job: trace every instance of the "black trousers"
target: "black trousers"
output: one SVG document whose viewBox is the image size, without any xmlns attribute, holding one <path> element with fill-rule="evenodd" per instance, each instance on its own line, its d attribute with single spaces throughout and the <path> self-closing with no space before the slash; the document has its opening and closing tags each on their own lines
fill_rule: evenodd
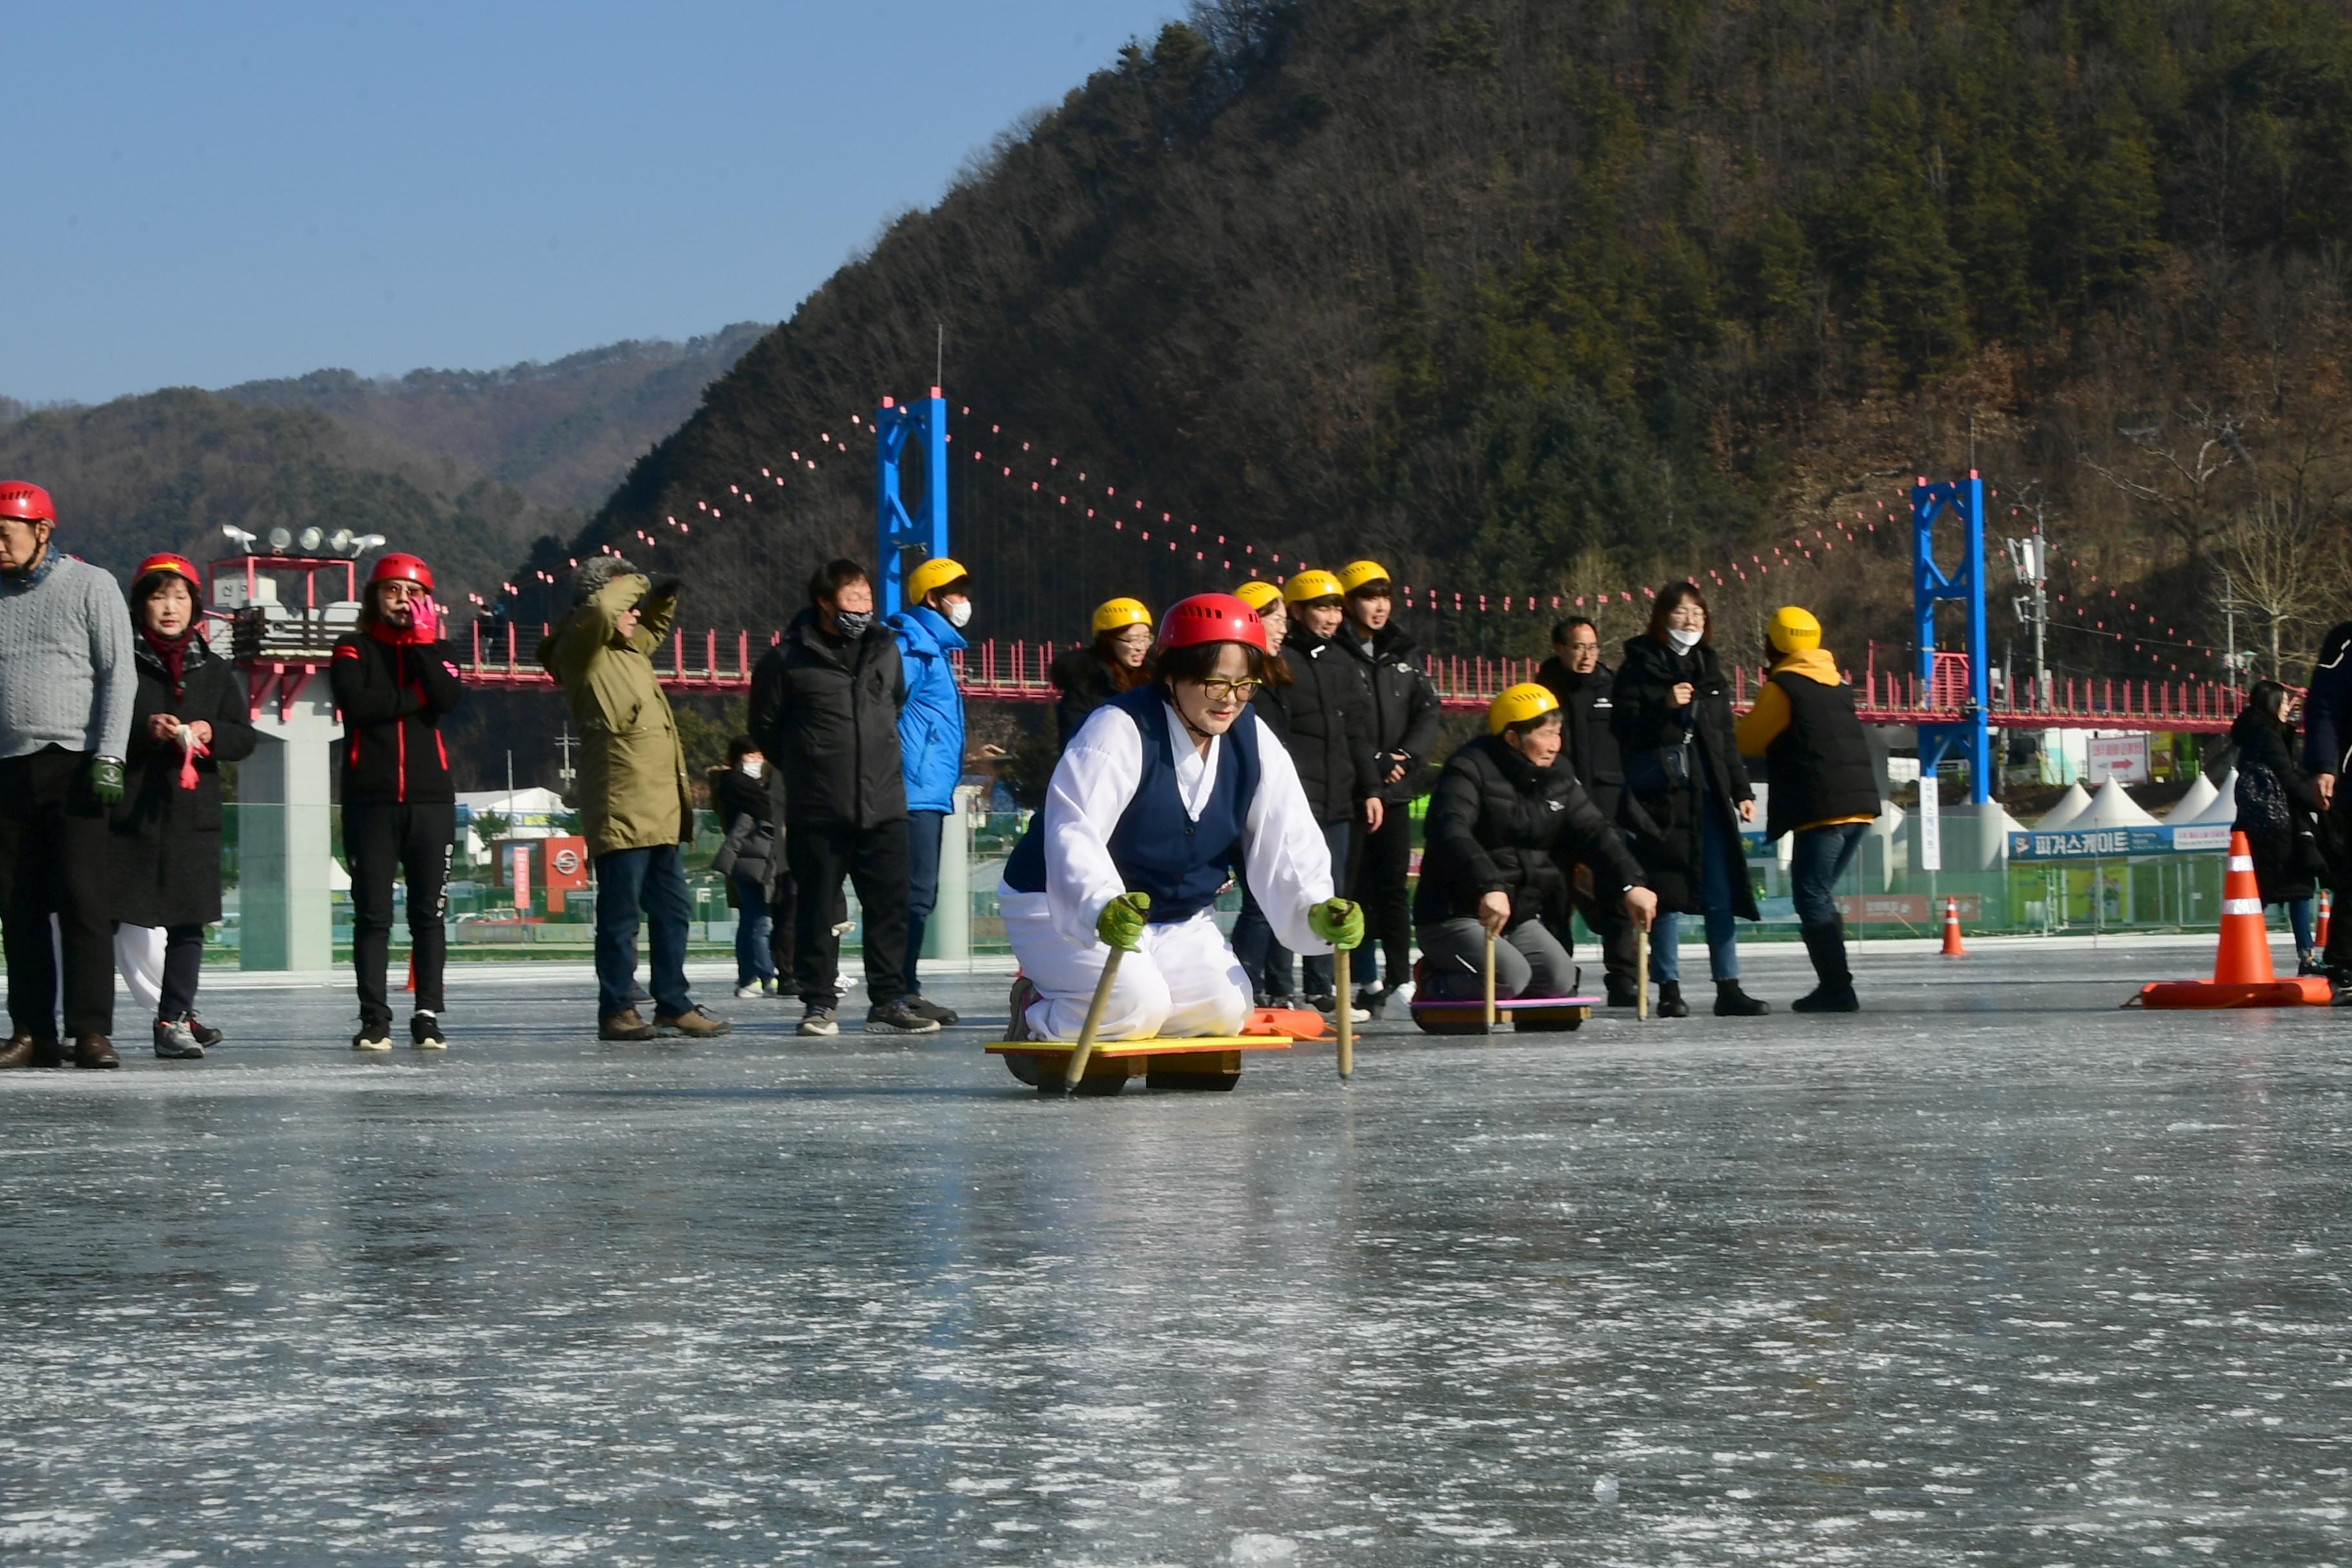
<svg viewBox="0 0 2352 1568">
<path fill-rule="evenodd" d="M 205 927 L 192 924 L 167 927 L 157 1016 L 162 1020 L 176 1021 L 192 1016 L 201 975 Z"/>
<path fill-rule="evenodd" d="M 9 1011 L 15 1031 L 41 1039 L 58 1039 L 58 948 L 63 949 L 65 1036 L 111 1035 L 113 1024 L 112 925 L 105 894 L 110 846 L 108 824 L 84 777 L 89 754 L 51 746 L 27 755 L 0 760 L 0 937 L 5 937 Z M 53 946 L 50 916 L 57 916 L 61 941 Z"/>
<path fill-rule="evenodd" d="M 1361 906 L 1366 922 L 1365 944 L 1360 953 L 1361 968 L 1352 978 L 1360 989 L 1371 986 L 1380 974 L 1379 952 L 1386 962 L 1385 988 L 1393 989 L 1410 982 L 1412 932 L 1408 879 L 1411 860 L 1412 826 L 1409 802 L 1386 803 L 1383 823 L 1378 830 L 1349 833 L 1352 899 Z"/>
<path fill-rule="evenodd" d="M 1601 941 L 1605 975 L 1629 988 L 1634 984 L 1639 965 L 1639 930 L 1624 910 L 1622 894 L 1614 892 L 1586 894 L 1575 890 L 1570 900 Z M 1563 918 L 1557 933 L 1565 948 L 1573 952 L 1570 923 Z"/>
<path fill-rule="evenodd" d="M 2346 906 L 2332 910 L 2329 937 L 2321 960 L 2337 973 L 2352 971 L 2352 775 L 2338 776 L 2335 804 L 2332 808 L 2339 829 L 2338 841 L 2346 846 L 2342 861 L 2329 868 L 2329 885 L 2334 894 L 2346 900 Z"/>
<path fill-rule="evenodd" d="M 904 995 L 910 863 L 905 818 L 862 829 L 847 824 L 789 824 L 786 833 L 787 860 L 796 893 L 793 979 L 803 1004 L 833 1007 L 838 1005 L 839 941 L 833 929 L 845 910 L 841 890 L 845 875 L 854 887 L 861 905 L 864 968 L 871 1004 L 879 1006 Z"/>
<path fill-rule="evenodd" d="M 342 806 L 345 855 L 352 879 L 354 918 L 353 958 L 362 1023 L 374 1030 L 389 1026 L 393 1015 L 387 994 L 387 970 L 395 877 L 404 879 L 407 890 L 407 915 L 416 976 L 415 1009 L 438 1014 L 444 1010 L 446 888 L 454 844 L 455 804 L 409 805 L 357 802 Z"/>
</svg>

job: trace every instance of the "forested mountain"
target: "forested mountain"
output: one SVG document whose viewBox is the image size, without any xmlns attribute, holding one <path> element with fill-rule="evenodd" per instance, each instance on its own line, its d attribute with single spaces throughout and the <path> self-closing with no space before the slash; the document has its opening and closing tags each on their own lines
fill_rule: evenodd
<svg viewBox="0 0 2352 1568">
<path fill-rule="evenodd" d="M 299 378 L 244 383 L 221 392 L 229 400 L 255 405 L 314 410 L 418 452 L 450 458 L 542 504 L 593 512 L 654 438 L 671 430 L 695 410 L 702 389 L 727 371 L 767 329 L 760 323 L 740 323 L 688 342 L 629 341 L 574 353 L 547 363 L 523 363 L 488 372 L 417 370 L 397 379 L 364 379 L 346 370 L 322 370 Z"/>
<path fill-rule="evenodd" d="M 491 372 L 419 371 L 396 380 L 365 380 L 341 369 L 211 392 L 178 388 L 89 407 L 34 408 L 0 397 L 0 476 L 37 479 L 58 497 L 68 549 L 123 574 L 148 552 L 173 547 L 202 562 L 225 552 L 223 523 L 264 534 L 274 525 L 383 533 L 392 548 L 418 551 L 437 565 L 443 599 L 461 603 L 468 591 L 495 598 L 504 576 L 538 539 L 573 534 L 637 455 L 694 409 L 702 387 L 730 365 L 764 329 L 746 323 L 685 342 L 633 342 Z"/>
<path fill-rule="evenodd" d="M 2153 622 L 2143 644 L 2068 624 L 2053 647 L 2063 668 L 2160 676 L 2218 633 L 2220 566 L 2246 600 L 2258 576 L 2289 648 L 2343 601 L 2337 565 L 2352 463 L 2342 364 L 2352 181 L 2352 23 L 2321 0 L 1219 0 L 1109 66 L 992 147 L 929 211 L 906 214 L 746 355 L 683 427 L 636 465 L 574 549 L 651 531 L 696 586 L 689 621 L 777 625 L 821 553 L 872 549 L 866 414 L 880 395 L 920 395 L 944 334 L 957 553 L 982 570 L 982 631 L 1070 636 L 1108 593 L 1169 595 L 1226 580 L 1233 548 L 1331 563 L 1370 551 L 1441 592 L 1581 594 L 1715 567 L 1728 583 L 1733 627 L 1788 596 L 1821 601 L 1843 635 L 1903 638 L 1906 563 L 1885 524 L 1824 568 L 1739 578 L 1730 566 L 1832 520 L 1879 519 L 1912 475 L 1979 468 L 2046 515 L 2072 601 L 2120 584 Z M 1530 647 L 1547 616 L 1447 614 L 1428 629 L 1451 647 Z"/>
</svg>

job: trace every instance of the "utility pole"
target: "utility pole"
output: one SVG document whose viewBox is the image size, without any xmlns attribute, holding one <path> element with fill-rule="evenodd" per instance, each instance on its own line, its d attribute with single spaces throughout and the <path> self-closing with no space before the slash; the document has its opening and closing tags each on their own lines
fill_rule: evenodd
<svg viewBox="0 0 2352 1568">
<path fill-rule="evenodd" d="M 567 720 L 559 730 L 559 742 L 562 759 L 558 777 L 567 796 L 577 775 L 571 761 L 572 750 L 577 742 L 571 734 Z"/>
<path fill-rule="evenodd" d="M 2032 628 L 2036 702 L 2045 711 L 2053 703 L 2053 694 L 2046 660 L 2046 637 L 2049 616 L 2048 595 L 2048 540 L 2044 527 L 2047 500 L 2038 494 L 2039 481 L 2029 481 L 2011 511 L 2030 510 L 2033 519 L 2032 531 L 2023 537 L 2005 541 L 2021 588 L 2025 590 L 2011 602 L 2017 618 Z"/>
</svg>

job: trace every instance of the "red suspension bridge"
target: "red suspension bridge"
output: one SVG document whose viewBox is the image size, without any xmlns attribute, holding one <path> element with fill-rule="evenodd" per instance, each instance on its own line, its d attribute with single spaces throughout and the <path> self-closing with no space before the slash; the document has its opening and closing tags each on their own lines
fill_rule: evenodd
<svg viewBox="0 0 2352 1568">
<path fill-rule="evenodd" d="M 2047 702 L 2015 689 L 1995 700 L 1987 718 L 1992 726 L 2021 729 L 2078 728 L 2225 733 L 2244 702 L 2241 688 L 2216 681 L 2069 678 L 2054 683 Z M 1872 662 L 1858 675 L 1849 669 L 1864 721 L 1882 725 L 1956 722 L 1965 714 L 1969 679 L 1965 655 L 1940 653 L 1932 678 L 1923 682 L 1911 671 L 1878 670 Z M 756 661 L 782 634 L 679 630 L 655 657 L 656 672 L 665 689 L 677 693 L 747 694 Z M 970 700 L 1050 701 L 1059 693 L 1049 674 L 1053 660 L 1071 645 L 990 639 L 974 644 L 954 660 L 962 691 Z M 1423 663 L 1446 708 L 1479 711 L 1504 688 L 1534 679 L 1537 659 L 1431 655 Z M 553 689 L 554 680 L 529 657 L 540 637 L 524 639 L 513 622 L 488 628 L 475 623 L 467 684 L 488 689 Z M 1740 666 L 1732 671 L 1734 705 L 1744 710 L 1765 672 Z"/>
</svg>

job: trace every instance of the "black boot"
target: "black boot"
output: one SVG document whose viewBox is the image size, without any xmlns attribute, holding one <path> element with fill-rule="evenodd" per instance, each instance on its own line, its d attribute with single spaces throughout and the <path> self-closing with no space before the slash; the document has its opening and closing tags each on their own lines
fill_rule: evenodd
<svg viewBox="0 0 2352 1568">
<path fill-rule="evenodd" d="M 1791 1010 L 1800 1013 L 1843 1013 L 1861 1010 L 1846 954 L 1843 921 L 1839 920 L 1825 924 L 1802 927 L 1802 937 L 1819 981 L 1816 989 L 1791 1004 Z"/>
<path fill-rule="evenodd" d="M 1681 1018 L 1689 1016 L 1689 1008 L 1683 996 L 1678 981 L 1662 981 L 1658 982 L 1657 1016 L 1666 1018 Z"/>
<path fill-rule="evenodd" d="M 1770 1004 L 1745 994 L 1737 978 L 1717 981 L 1717 994 L 1713 1011 L 1717 1016 L 1755 1016 L 1769 1014 Z"/>
</svg>

